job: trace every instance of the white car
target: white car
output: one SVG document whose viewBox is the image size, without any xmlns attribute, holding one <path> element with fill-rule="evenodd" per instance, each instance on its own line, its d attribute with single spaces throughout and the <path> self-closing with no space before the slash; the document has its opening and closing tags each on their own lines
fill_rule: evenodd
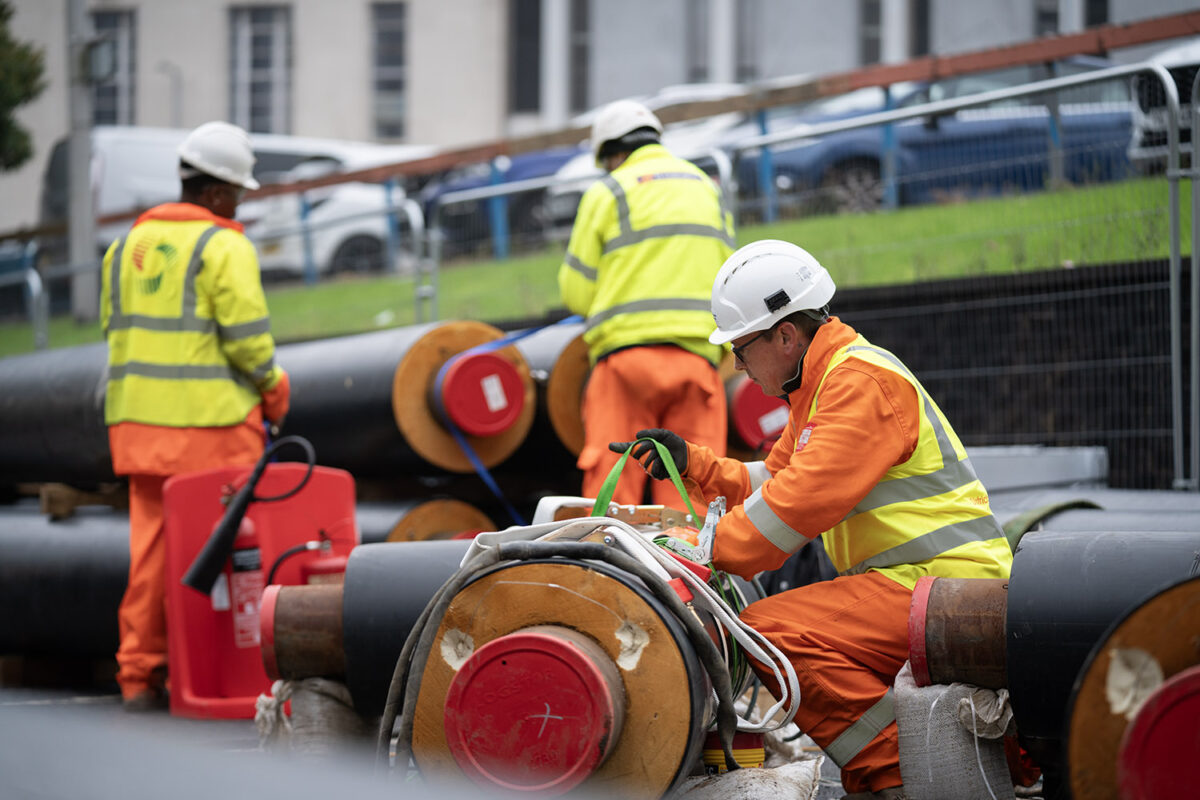
<svg viewBox="0 0 1200 800">
<path fill-rule="evenodd" d="M 309 190 L 304 197 L 294 193 L 247 201 L 239 207 L 238 217 L 246 226 L 246 234 L 257 244 L 262 272 L 267 276 L 305 275 L 310 265 L 306 248 L 310 248 L 312 268 L 316 274 L 351 272 L 410 271 L 413 265 L 412 222 L 401 209 L 390 215 L 388 209 L 405 207 L 406 193 L 400 186 L 351 182 Z M 264 183 L 289 183 L 317 178 L 338 172 L 352 171 L 424 157 L 434 152 L 432 148 L 420 146 L 391 146 L 341 142 L 336 152 L 329 151 L 312 157 L 281 173 L 264 174 Z M 388 264 L 389 236 L 397 236 L 397 263 Z M 307 219 L 302 212 L 307 203 Z"/>
<path fill-rule="evenodd" d="M 1133 90 L 1136 103 L 1132 123 L 1133 131 L 1128 151 L 1129 159 L 1140 172 L 1156 172 L 1164 169 L 1168 148 L 1168 126 L 1164 92 L 1160 81 L 1155 75 L 1141 74 L 1133 79 Z M 1165 67 L 1174 81 L 1178 92 L 1181 113 L 1179 123 L 1181 152 L 1188 153 L 1192 151 L 1191 121 L 1194 117 L 1191 105 L 1193 82 L 1200 66 L 1200 38 L 1193 38 L 1183 43 L 1165 49 L 1148 58 L 1147 62 Z"/>
<path fill-rule="evenodd" d="M 91 135 L 92 153 L 91 176 L 96 216 L 125 215 L 179 198 L 178 149 L 188 130 L 130 126 L 95 126 Z M 256 158 L 254 175 L 262 184 L 290 173 L 296 178 L 404 161 L 433 154 L 434 147 L 392 145 L 254 133 L 249 134 Z M 318 269 L 324 272 L 337 258 L 362 263 L 346 253 L 374 248 L 386 228 L 384 188 L 362 184 L 343 184 L 311 193 L 314 250 Z M 295 194 L 245 201 L 239 209 L 238 219 L 248 224 L 247 234 L 259 241 L 265 267 L 302 274 L 304 250 L 278 233 L 299 227 L 299 199 Z M 50 226 L 66 222 L 69 197 L 67 146 L 65 137 L 53 148 L 43 178 L 41 226 Z M 102 254 L 113 240 L 130 229 L 134 217 L 96 226 L 96 251 Z M 40 243 L 42 263 L 51 266 L 67 262 L 65 237 L 48 237 Z M 317 228 L 316 222 L 368 212 L 374 217 L 364 222 Z M 403 190 L 397 190 L 392 203 L 404 201 Z"/>
</svg>

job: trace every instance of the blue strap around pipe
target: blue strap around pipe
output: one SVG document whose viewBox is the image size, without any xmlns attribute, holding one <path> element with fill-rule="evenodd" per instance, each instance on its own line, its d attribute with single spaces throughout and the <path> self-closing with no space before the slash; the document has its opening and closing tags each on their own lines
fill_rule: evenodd
<svg viewBox="0 0 1200 800">
<path fill-rule="evenodd" d="M 495 351 L 555 325 L 582 322 L 582 316 L 573 315 L 552 324 L 508 334 L 498 339 L 475 346 L 453 356 L 440 367 L 435 378 L 433 395 L 435 412 L 450 432 L 472 465 L 475 471 L 495 497 L 500 501 L 506 512 L 515 524 L 522 526 L 528 524 L 506 498 L 488 469 L 478 456 L 463 433 L 454 423 L 445 411 L 441 396 L 441 388 L 449 368 L 460 359 L 475 354 Z"/>
</svg>

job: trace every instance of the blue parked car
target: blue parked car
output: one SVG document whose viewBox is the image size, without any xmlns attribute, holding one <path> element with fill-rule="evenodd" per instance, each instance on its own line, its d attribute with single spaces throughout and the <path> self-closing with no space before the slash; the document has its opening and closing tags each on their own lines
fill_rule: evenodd
<svg viewBox="0 0 1200 800">
<path fill-rule="evenodd" d="M 445 205 L 439 202 L 446 193 L 488 186 L 494 182 L 491 164 L 483 163 L 451 171 L 443 178 L 425 185 L 419 196 L 428 225 L 432 226 L 435 207 L 441 205 L 439 219 L 446 238 L 445 246 L 452 251 L 464 251 L 489 243 L 492 232 L 489 203 L 485 200 Z M 564 164 L 587 148 L 577 147 L 562 147 L 498 158 L 496 165 L 501 183 L 551 176 Z M 516 242 L 541 242 L 546 223 L 544 190 L 533 190 L 509 196 L 507 200 L 507 215 L 510 234 Z"/>
<path fill-rule="evenodd" d="M 897 201 L 902 204 L 927 203 L 981 195 L 1042 189 L 1052 182 L 1051 146 L 1051 114 L 1044 97 L 1027 97 L 894 124 Z M 883 204 L 885 188 L 882 176 L 883 126 L 874 126 L 844 131 L 772 147 L 775 186 L 782 205 L 794 205 L 807 212 L 872 210 Z M 1118 79 L 1059 92 L 1057 99 L 1063 179 L 1073 185 L 1126 178 L 1131 170 L 1126 152 L 1131 133 L 1132 107 L 1127 80 Z M 1024 84 L 1051 77 L 1044 64 L 951 78 L 927 84 L 899 84 L 892 88 L 895 107 L 903 108 Z M 884 109 L 883 90 L 860 90 L 851 97 L 830 98 L 797 111 L 777 113 L 769 122 L 770 132 L 859 116 Z M 751 150 L 738 160 L 737 171 L 740 195 L 751 202 L 759 195 L 759 152 Z M 1061 76 L 1112 66 L 1104 58 L 1076 57 L 1055 64 L 1055 74 Z"/>
</svg>

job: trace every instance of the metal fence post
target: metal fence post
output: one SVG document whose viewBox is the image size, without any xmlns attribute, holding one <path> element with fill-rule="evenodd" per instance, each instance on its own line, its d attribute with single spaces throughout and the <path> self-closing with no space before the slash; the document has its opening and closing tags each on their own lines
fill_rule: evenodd
<svg viewBox="0 0 1200 800">
<path fill-rule="evenodd" d="M 1182 329 L 1181 267 L 1179 188 L 1180 167 L 1179 150 L 1179 121 L 1180 107 L 1176 85 L 1163 66 L 1155 66 L 1163 85 L 1167 109 L 1168 133 L 1168 148 L 1166 174 L 1168 183 L 1169 223 L 1169 277 L 1171 345 L 1172 419 L 1172 442 L 1174 474 L 1173 489 L 1189 489 L 1189 481 L 1185 473 L 1183 423 Z"/>
<path fill-rule="evenodd" d="M 311 208 L 306 193 L 298 194 L 304 264 L 305 283 L 311 285 L 317 283 L 317 270 L 313 250 L 311 229 L 309 223 Z"/>
<path fill-rule="evenodd" d="M 395 208 L 395 191 L 397 187 L 397 180 L 393 177 L 387 179 L 383 184 L 385 196 L 385 206 L 388 210 L 387 215 L 386 262 L 386 269 L 389 273 L 398 271 L 398 257 L 400 242 L 400 236 L 398 218 Z M 415 231 L 409 232 L 415 235 Z"/>
<path fill-rule="evenodd" d="M 881 136 L 881 154 L 883 189 L 883 206 L 888 209 L 895 209 L 898 205 L 898 188 L 896 182 L 896 155 L 897 145 L 893 122 L 882 125 Z M 884 110 L 889 111 L 895 108 L 894 97 L 890 86 L 883 86 Z"/>
<path fill-rule="evenodd" d="M 776 190 L 772 151 L 767 146 L 760 149 L 758 181 L 763 202 L 763 221 L 769 223 L 778 220 L 778 198 Z M 760 109 L 756 114 L 759 131 L 764 135 L 768 133 L 767 109 Z"/>
<path fill-rule="evenodd" d="M 1062 136 L 1062 122 L 1059 103 L 1059 93 L 1056 91 L 1048 93 L 1046 97 L 1046 105 L 1048 112 L 1048 149 L 1049 187 L 1058 188 L 1065 184 L 1065 166 Z M 1058 76 L 1055 65 L 1052 61 L 1047 67 L 1051 78 Z"/>
<path fill-rule="evenodd" d="M 437 304 L 437 275 L 440 265 L 443 237 L 441 226 L 442 203 L 440 199 L 434 201 L 430 222 L 422 237 L 426 243 L 426 256 L 417 258 L 417 268 L 414 284 L 414 298 L 416 322 L 421 323 L 436 320 L 438 315 Z"/>
<path fill-rule="evenodd" d="M 24 271 L 26 306 L 33 330 L 35 350 L 43 350 L 48 348 L 48 333 L 49 305 L 43 282 L 36 268 L 37 243 L 32 240 L 26 244 L 22 259 Z"/>
<path fill-rule="evenodd" d="M 510 250 L 510 242 L 508 220 L 508 208 L 507 197 L 499 195 L 488 198 L 487 203 L 492 237 L 494 258 L 502 260 L 508 258 Z M 500 156 L 490 161 L 490 185 L 496 186 L 503 182 L 503 176 L 497 163 Z"/>
<path fill-rule="evenodd" d="M 1200 158 L 1200 142 L 1197 138 L 1197 111 L 1200 107 L 1200 70 L 1193 79 L 1189 123 L 1191 131 L 1191 153 L 1190 168 L 1192 232 L 1190 263 L 1190 359 L 1189 363 L 1191 411 L 1190 416 L 1191 447 L 1190 456 L 1190 488 L 1194 491 L 1200 491 L 1200 368 L 1196 365 L 1200 356 Z"/>
</svg>

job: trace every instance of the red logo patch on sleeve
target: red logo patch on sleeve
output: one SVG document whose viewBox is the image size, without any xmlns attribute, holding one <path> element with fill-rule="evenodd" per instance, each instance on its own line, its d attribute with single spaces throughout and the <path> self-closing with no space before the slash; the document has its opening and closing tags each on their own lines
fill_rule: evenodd
<svg viewBox="0 0 1200 800">
<path fill-rule="evenodd" d="M 797 438 L 794 452 L 799 453 L 805 448 L 811 437 L 812 433 L 817 424 L 809 422 L 801 431 Z"/>
</svg>

